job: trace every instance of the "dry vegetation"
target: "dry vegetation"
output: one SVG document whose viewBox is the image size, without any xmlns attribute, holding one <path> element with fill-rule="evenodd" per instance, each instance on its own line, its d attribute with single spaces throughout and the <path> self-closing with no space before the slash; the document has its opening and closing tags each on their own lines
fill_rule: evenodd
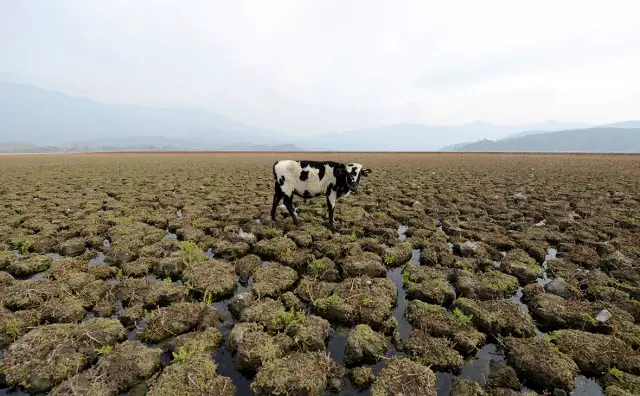
<svg viewBox="0 0 640 396">
<path fill-rule="evenodd" d="M 214 352 L 220 348 L 230 352 L 255 394 L 320 394 L 353 386 L 371 389 L 373 395 L 436 395 L 436 370 L 457 372 L 486 343 L 497 343 L 507 358 L 486 383 L 455 381 L 452 394 L 511 394 L 509 390 L 572 390 L 577 374 L 597 378 L 610 395 L 637 394 L 640 368 L 640 156 L 429 154 L 188 154 L 5 155 L 0 164 L 0 386 L 34 392 L 52 390 L 52 394 L 153 394 L 234 395 L 240 383 L 223 374 Z M 273 193 L 271 164 L 284 157 L 361 162 L 374 171 L 355 195 L 339 201 L 336 212 L 340 236 L 328 232 L 325 200 L 295 200 L 303 224 L 296 228 L 282 208 L 274 225 L 268 217 Z M 346 360 L 336 361 L 328 343 L 339 326 L 347 329 Z M 392 315 L 403 287 L 410 302 L 406 313 L 411 327 L 405 336 L 399 334 L 401 315 Z M 388 359 L 404 347 L 404 357 Z M 400 266 L 398 278 L 387 275 Z M 500 381 L 498 369 L 510 376 Z"/>
</svg>

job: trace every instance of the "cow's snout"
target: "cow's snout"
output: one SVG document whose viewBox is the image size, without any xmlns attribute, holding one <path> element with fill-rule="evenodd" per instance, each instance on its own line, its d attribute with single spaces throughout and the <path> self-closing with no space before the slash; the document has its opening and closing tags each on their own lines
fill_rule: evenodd
<svg viewBox="0 0 640 396">
<path fill-rule="evenodd" d="M 352 191 L 356 191 L 358 187 L 358 184 L 356 183 L 351 183 L 350 186 L 350 190 Z"/>
</svg>

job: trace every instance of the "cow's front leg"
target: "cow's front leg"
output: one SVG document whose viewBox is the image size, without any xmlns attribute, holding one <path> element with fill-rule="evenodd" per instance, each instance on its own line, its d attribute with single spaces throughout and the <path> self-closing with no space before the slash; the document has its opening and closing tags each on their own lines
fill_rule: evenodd
<svg viewBox="0 0 640 396">
<path fill-rule="evenodd" d="M 292 196 L 289 196 L 285 195 L 283 201 L 284 199 L 284 204 L 287 209 L 289 212 L 293 220 L 294 224 L 299 225 L 300 225 L 300 222 L 296 213 L 294 209 L 292 200 Z"/>
<path fill-rule="evenodd" d="M 332 230 L 337 231 L 337 226 L 334 219 L 334 211 L 336 199 L 336 193 L 335 191 L 331 191 L 331 193 L 326 195 L 329 218 L 329 223 Z"/>
<path fill-rule="evenodd" d="M 276 213 L 277 207 L 279 203 L 282 199 L 283 198 L 283 194 L 278 184 L 276 184 L 271 213 L 271 217 L 272 221 L 276 221 Z"/>
</svg>

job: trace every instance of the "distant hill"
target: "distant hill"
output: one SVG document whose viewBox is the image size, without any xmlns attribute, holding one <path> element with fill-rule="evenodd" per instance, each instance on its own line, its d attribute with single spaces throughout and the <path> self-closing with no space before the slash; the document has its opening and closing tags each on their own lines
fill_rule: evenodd
<svg viewBox="0 0 640 396">
<path fill-rule="evenodd" d="M 539 124 L 520 126 L 499 126 L 477 121 L 469 124 L 440 126 L 419 124 L 396 124 L 375 128 L 363 129 L 338 133 L 325 134 L 298 141 L 296 144 L 309 150 L 356 151 L 436 151 L 444 146 L 453 146 L 454 150 L 457 145 L 483 138 L 497 140 L 518 132 L 537 129 L 550 130 L 571 129 L 576 123 L 547 122 Z"/>
<path fill-rule="evenodd" d="M 287 151 L 299 150 L 318 151 L 436 151 L 440 148 L 444 151 L 459 151 L 480 139 L 499 141 L 506 138 L 513 139 L 525 136 L 563 130 L 586 129 L 587 123 L 546 121 L 537 124 L 514 126 L 494 125 L 478 121 L 460 125 L 397 124 L 307 137 L 293 137 L 277 132 L 243 124 L 211 111 L 193 108 L 165 108 L 120 104 L 110 104 L 72 96 L 27 85 L 0 82 L 0 142 L 21 142 L 28 145 L 21 148 L 4 148 L 12 151 L 125 151 L 129 150 L 170 151 L 182 150 Z M 627 121 L 608 125 L 617 128 L 640 128 L 640 121 Z"/>
<path fill-rule="evenodd" d="M 506 137 L 503 139 L 512 139 L 521 137 L 525 136 L 541 134 L 553 132 L 556 132 L 554 131 L 546 131 L 536 130 L 533 130 L 529 131 L 525 131 L 513 134 Z"/>
<path fill-rule="evenodd" d="M 624 128 L 640 128 L 640 120 L 629 120 L 631 121 L 626 121 L 613 123 L 604 125 L 601 126 L 603 127 Z"/>
<path fill-rule="evenodd" d="M 88 141 L 120 139 L 125 140 L 130 138 L 131 142 L 119 141 L 118 145 L 130 146 L 149 145 L 140 142 L 141 138 L 153 139 L 158 136 L 165 136 L 173 140 L 190 141 L 189 145 L 205 144 L 209 149 L 219 148 L 240 143 L 261 144 L 268 145 L 292 143 L 284 135 L 237 122 L 215 113 L 206 110 L 189 108 L 160 108 L 131 105 L 102 103 L 85 98 L 72 97 L 59 92 L 50 91 L 27 85 L 8 83 L 0 83 L 0 141 L 15 141 L 18 135 L 20 141 L 29 142 L 39 146 L 49 145 L 60 146 L 84 146 Z"/>
<path fill-rule="evenodd" d="M 304 151 L 303 149 L 297 146 L 292 144 L 270 145 L 264 145 L 242 144 L 236 144 L 222 148 L 222 150 L 227 151 L 269 151 L 273 152 L 284 151 Z"/>
<path fill-rule="evenodd" d="M 30 143 L 18 142 L 0 142 L 0 153 L 34 153 L 55 152 L 60 150 L 56 147 L 48 146 L 38 146 Z"/>
<path fill-rule="evenodd" d="M 458 143 L 450 145 L 443 147 L 439 150 L 437 151 L 446 152 L 454 152 L 458 151 L 465 146 L 470 144 L 473 142 L 465 142 L 461 143 Z"/>
<path fill-rule="evenodd" d="M 600 127 L 594 128 L 534 134 L 494 141 L 486 139 L 459 147 L 454 151 L 471 152 L 576 152 L 599 153 L 640 153 L 640 128 L 609 128 Z"/>
</svg>

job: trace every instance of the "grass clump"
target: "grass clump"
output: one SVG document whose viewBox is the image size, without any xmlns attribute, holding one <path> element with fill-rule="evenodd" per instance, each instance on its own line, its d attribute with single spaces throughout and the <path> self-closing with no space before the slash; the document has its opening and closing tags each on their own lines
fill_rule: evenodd
<svg viewBox="0 0 640 396">
<path fill-rule="evenodd" d="M 324 310 L 329 308 L 330 307 L 335 307 L 339 306 L 342 302 L 342 299 L 336 294 L 331 294 L 329 297 L 315 300 L 313 302 L 313 306 L 316 308 Z"/>
<path fill-rule="evenodd" d="M 460 298 L 455 302 L 454 319 L 463 321 L 468 319 L 457 316 L 455 310 L 462 314 L 467 316 L 469 321 L 473 323 L 481 332 L 498 336 L 532 337 L 535 333 L 535 328 L 532 318 L 515 302 L 503 299 L 499 300 L 481 301 L 465 298 Z"/>
<path fill-rule="evenodd" d="M 455 308 L 452 312 L 454 318 L 457 324 L 461 326 L 466 326 L 471 323 L 473 316 L 474 315 L 465 315 L 459 308 Z"/>
<path fill-rule="evenodd" d="M 192 264 L 200 263 L 206 260 L 207 257 L 203 251 L 199 247 L 195 242 L 189 241 L 179 241 L 177 244 L 180 254 L 184 264 L 188 266 Z"/>
<path fill-rule="evenodd" d="M 25 236 L 24 232 L 21 231 L 18 236 L 17 236 L 11 240 L 11 245 L 16 249 L 22 254 L 27 254 L 30 250 L 34 243 L 34 241 L 30 239 Z"/>
<path fill-rule="evenodd" d="M 194 395 L 208 395 L 231 396 L 235 395 L 236 389 L 230 378 L 221 376 L 217 372 L 217 366 L 210 356 L 203 354 L 197 354 L 187 357 L 183 360 L 175 362 L 167 367 L 153 384 L 147 394 L 151 396 Z"/>
<path fill-rule="evenodd" d="M 323 261 L 322 260 L 318 260 L 316 259 L 309 263 L 308 266 L 309 271 L 313 274 L 321 274 L 325 269 L 325 265 Z"/>
<path fill-rule="evenodd" d="M 2 370 L 6 377 L 6 382 L 11 386 L 20 385 L 34 392 L 46 391 L 72 374 L 87 367 L 97 355 L 96 350 L 115 343 L 126 336 L 126 331 L 118 320 L 113 319 L 94 318 L 80 324 L 54 324 L 37 327 L 15 342 L 2 361 Z"/>
<path fill-rule="evenodd" d="M 110 353 L 113 349 L 114 348 L 110 345 L 106 345 L 99 348 L 95 349 L 95 352 L 100 355 L 106 355 Z"/>
<path fill-rule="evenodd" d="M 223 337 L 219 330 L 214 327 L 209 327 L 202 331 L 187 333 L 176 337 L 167 344 L 168 348 L 172 353 L 174 360 L 181 361 L 185 360 L 191 356 L 211 351 L 216 348 L 221 344 Z"/>
<path fill-rule="evenodd" d="M 411 395 L 415 395 L 436 396 L 436 376 L 430 368 L 407 358 L 394 358 L 389 359 L 372 386 L 371 391 L 371 396 L 387 396 L 397 394 L 399 389 L 402 389 L 404 394 Z"/>
<path fill-rule="evenodd" d="M 306 319 L 304 310 L 297 310 L 293 308 L 288 311 L 279 311 L 276 317 L 272 319 L 272 325 L 275 327 L 286 327 L 295 322 L 303 323 Z"/>
<path fill-rule="evenodd" d="M 295 352 L 280 358 L 267 361 L 260 368 L 251 386 L 256 395 L 320 395 L 325 391 L 332 364 L 331 359 L 325 352 Z"/>
<path fill-rule="evenodd" d="M 624 376 L 624 372 L 620 370 L 615 367 L 611 367 L 610 369 L 609 367 L 608 373 L 615 377 L 615 378 L 619 380 L 623 378 Z"/>
<path fill-rule="evenodd" d="M 383 258 L 383 261 L 385 265 L 391 265 L 395 264 L 396 260 L 396 257 L 390 254 L 386 254 Z"/>
</svg>

